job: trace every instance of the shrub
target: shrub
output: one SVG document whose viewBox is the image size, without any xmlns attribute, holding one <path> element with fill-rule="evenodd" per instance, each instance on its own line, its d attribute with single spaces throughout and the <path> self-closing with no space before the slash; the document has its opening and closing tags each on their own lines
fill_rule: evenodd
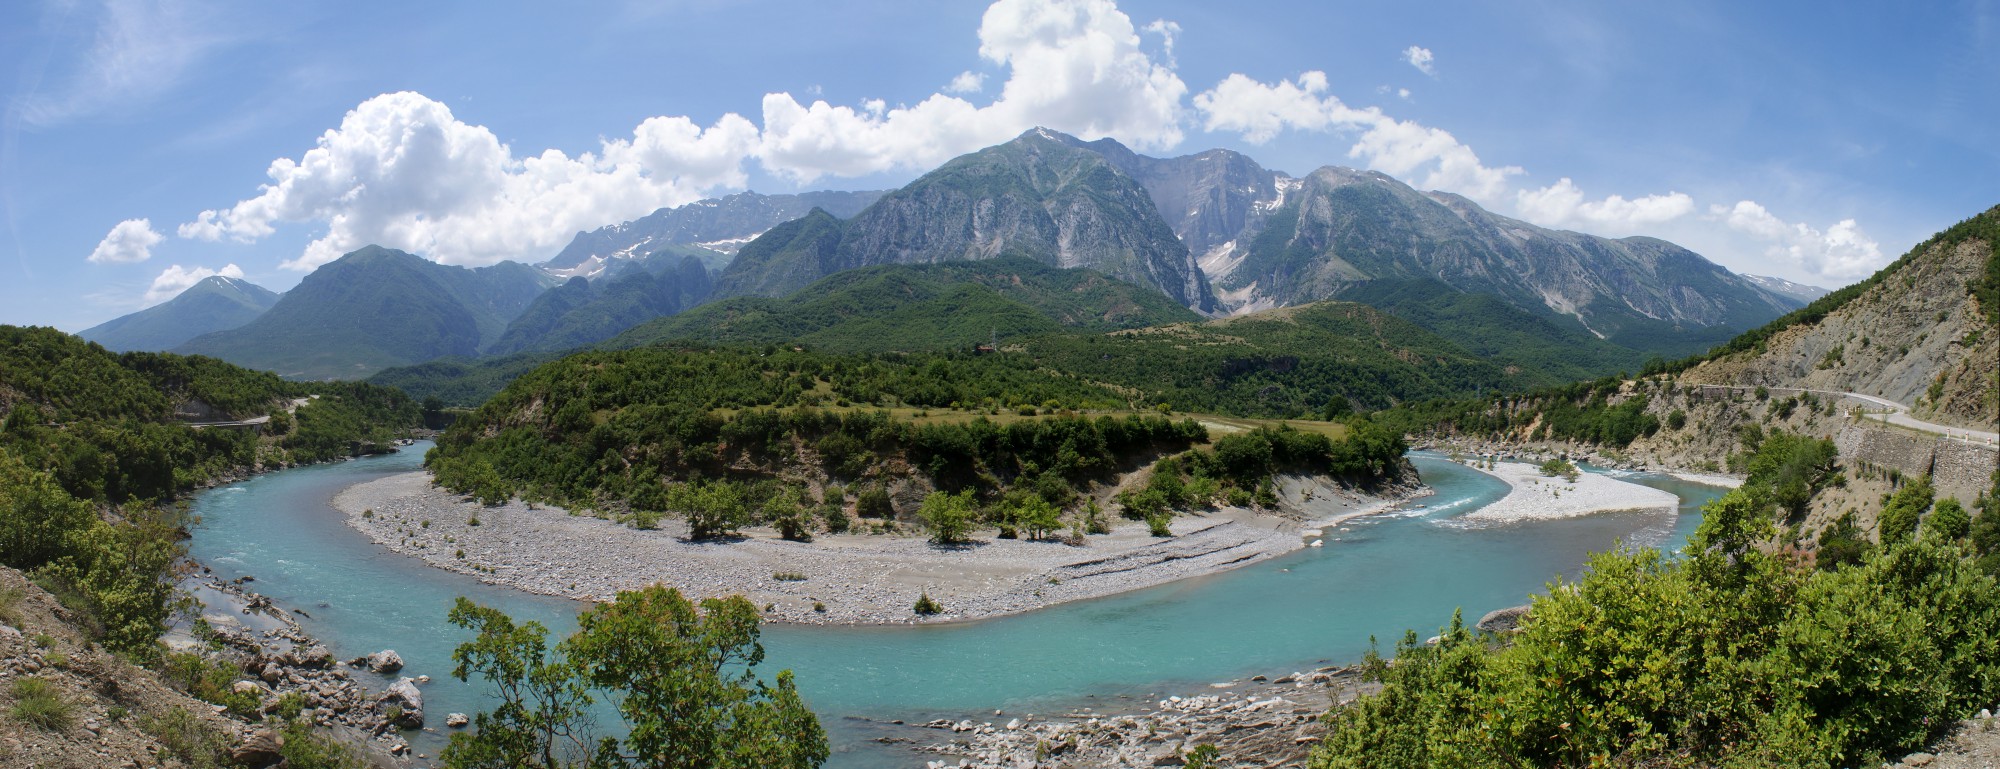
<svg viewBox="0 0 2000 769">
<path fill-rule="evenodd" d="M 943 607 L 928 595 L 927 591 L 921 593 L 919 598 L 912 608 L 915 613 L 922 616 L 931 616 L 939 614 L 944 611 Z"/>
<path fill-rule="evenodd" d="M 1933 511 L 1922 521 L 1922 527 L 1925 532 L 1939 537 L 1945 540 L 1956 540 L 1964 538 L 1970 533 L 1971 519 L 1960 502 L 1955 498 L 1946 498 L 1935 503 Z"/>
<path fill-rule="evenodd" d="M 1169 512 L 1162 511 L 1149 516 L 1145 519 L 1151 536 L 1164 538 L 1174 536 L 1170 526 L 1174 516 Z"/>
<path fill-rule="evenodd" d="M 315 731 L 311 723 L 303 720 L 292 720 L 284 725 L 281 731 L 284 743 L 280 750 L 284 765 L 290 769 L 369 769 L 373 765 L 354 749 Z"/>
<path fill-rule="evenodd" d="M 893 518 L 895 513 L 891 498 L 886 488 L 880 485 L 868 487 L 856 496 L 856 514 L 865 518 Z"/>
<path fill-rule="evenodd" d="M 59 732 L 68 728 L 74 717 L 73 707 L 48 680 L 31 677 L 16 679 L 12 686 L 12 693 L 16 701 L 10 713 L 15 719 L 49 731 Z"/>
<path fill-rule="evenodd" d="M 962 544 L 968 541 L 974 518 L 971 494 L 970 490 L 951 495 L 943 491 L 932 492 L 924 500 L 918 514 L 931 533 L 932 542 L 942 545 Z"/>
<path fill-rule="evenodd" d="M 1559 458 L 1553 458 L 1544 462 L 1539 466 L 1539 470 L 1542 475 L 1548 477 L 1561 476 L 1573 482 L 1578 478 L 1578 470 L 1573 464 Z"/>
<path fill-rule="evenodd" d="M 139 723 L 141 730 L 157 739 L 165 749 L 165 753 L 191 767 L 220 767 L 234 765 L 230 753 L 234 736 L 213 729 L 184 709 L 174 707 L 156 716 L 143 717 Z"/>
</svg>

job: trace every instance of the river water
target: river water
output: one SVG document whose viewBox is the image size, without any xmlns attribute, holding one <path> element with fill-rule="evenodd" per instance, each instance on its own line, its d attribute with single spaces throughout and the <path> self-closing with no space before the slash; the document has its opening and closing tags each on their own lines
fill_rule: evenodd
<svg viewBox="0 0 2000 769">
<path fill-rule="evenodd" d="M 1468 624 L 1489 610 L 1522 603 L 1554 576 L 1577 574 L 1587 555 L 1618 543 L 1678 548 L 1699 521 L 1698 507 L 1723 490 L 1645 473 L 1624 478 L 1675 493 L 1683 502 L 1679 514 L 1618 513 L 1507 525 L 1467 526 L 1457 518 L 1506 494 L 1502 482 L 1438 457 L 1411 455 L 1425 482 L 1437 491 L 1424 508 L 1349 521 L 1318 547 L 1217 575 L 1004 618 L 940 626 L 896 627 L 766 626 L 764 677 L 788 667 L 836 743 L 830 767 L 923 766 L 924 758 L 870 739 L 884 733 L 880 721 L 968 716 L 1001 708 L 1011 715 L 1093 705 L 1108 711 L 1125 702 L 1205 689 L 1211 683 L 1356 661 L 1377 636 L 1385 653 L 1407 628 L 1429 637 L 1461 606 Z M 424 703 L 434 725 L 445 713 L 486 710 L 484 686 L 450 679 L 450 650 L 470 635 L 444 622 L 454 597 L 464 596 L 567 634 L 582 604 L 495 587 L 385 550 L 345 525 L 328 500 L 349 485 L 420 467 L 425 442 L 396 454 L 272 473 L 199 494 L 192 556 L 226 579 L 252 574 L 254 590 L 310 615 L 301 622 L 342 660 L 391 647 L 406 660 L 405 675 L 430 674 Z M 415 735 L 412 742 L 433 756 L 442 738 Z"/>
</svg>

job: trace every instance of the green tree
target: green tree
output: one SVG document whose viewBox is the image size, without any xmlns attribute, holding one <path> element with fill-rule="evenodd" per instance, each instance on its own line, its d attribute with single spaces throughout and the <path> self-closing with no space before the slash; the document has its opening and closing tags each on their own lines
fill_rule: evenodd
<svg viewBox="0 0 2000 769">
<path fill-rule="evenodd" d="M 974 507 L 970 490 L 955 494 L 935 490 L 925 497 L 917 515 L 931 533 L 931 541 L 942 546 L 968 542 L 974 519 Z"/>
<path fill-rule="evenodd" d="M 783 538 L 796 541 L 812 541 L 811 517 L 806 509 L 803 493 L 795 486 L 783 486 L 767 498 L 762 509 L 764 519 L 777 529 Z"/>
<path fill-rule="evenodd" d="M 593 700 L 576 668 L 547 647 L 547 628 L 533 621 L 517 624 L 500 610 L 478 605 L 460 596 L 447 618 L 454 625 L 476 632 L 476 638 L 455 648 L 453 675 L 464 682 L 477 675 L 495 687 L 499 706 L 492 711 L 475 715 L 472 733 L 455 733 L 440 758 L 453 769 L 512 769 L 519 766 L 549 769 L 582 765 L 588 758 L 594 741 L 588 731 L 587 709 Z"/>
<path fill-rule="evenodd" d="M 1062 528 L 1061 511 L 1037 493 L 1023 496 L 1016 506 L 1014 518 L 1032 539 L 1044 539 L 1052 532 Z"/>
<path fill-rule="evenodd" d="M 748 522 L 749 509 L 744 499 L 741 487 L 728 481 L 685 483 L 669 492 L 670 505 L 682 511 L 688 523 L 692 539 L 707 539 L 732 534 Z"/>
<path fill-rule="evenodd" d="M 598 765 L 655 769 L 782 769 L 817 766 L 829 756 L 826 736 L 816 717 L 799 698 L 790 670 L 779 672 L 773 686 L 758 680 L 753 670 L 763 659 L 757 610 L 742 596 L 689 602 L 675 589 L 656 586 L 620 593 L 616 601 L 596 607 L 580 616 L 578 632 L 565 644 L 567 655 L 593 686 L 611 693 L 631 730 L 621 745 L 600 744 Z"/>
<path fill-rule="evenodd" d="M 1930 509 L 1934 500 L 1934 492 L 1929 476 L 1924 476 L 1908 483 L 1894 493 L 1878 516 L 1878 530 L 1880 541 L 1884 544 L 1908 540 L 1914 535 L 1924 512 Z"/>
<path fill-rule="evenodd" d="M 756 608 L 740 596 L 691 602 L 674 589 L 656 586 L 628 592 L 579 616 L 579 629 L 551 652 L 545 643 L 546 630 L 534 623 L 516 624 L 504 614 L 460 599 L 451 616 L 453 623 L 480 633 L 453 653 L 458 678 L 481 677 L 496 685 L 501 703 L 495 711 L 478 715 L 473 732 L 456 734 L 442 757 L 451 769 L 537 767 L 546 769 L 802 769 L 819 765 L 830 755 L 826 736 L 817 719 L 798 696 L 791 671 L 781 671 L 769 685 L 754 673 L 763 658 Z M 623 739 L 599 738 L 591 745 L 585 708 L 593 701 L 592 691 L 614 702 L 629 731 Z"/>
<path fill-rule="evenodd" d="M 1965 538 L 1971 531 L 1971 518 L 1957 498 L 1946 498 L 1937 502 L 1929 516 L 1923 521 L 1922 526 L 1925 533 L 1934 535 L 1946 540 L 1956 540 Z"/>
</svg>

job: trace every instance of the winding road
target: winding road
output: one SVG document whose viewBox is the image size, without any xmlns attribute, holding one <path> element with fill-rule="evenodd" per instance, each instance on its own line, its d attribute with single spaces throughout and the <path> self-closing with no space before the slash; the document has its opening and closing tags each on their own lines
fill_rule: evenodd
<svg viewBox="0 0 2000 769">
<path fill-rule="evenodd" d="M 1989 446 L 2000 445 L 2000 432 L 1938 424 L 1911 417 L 1909 406 L 1878 396 L 1854 392 L 1821 390 L 1806 388 L 1776 387 L 1768 391 L 1805 392 L 1854 400 L 1887 410 L 1880 412 L 1864 410 L 1864 417 L 1890 424 L 1935 434 L 1966 443 Z M 1743 391 L 1755 391 L 1757 387 L 1730 385 L 1701 385 L 1707 387 Z"/>
</svg>

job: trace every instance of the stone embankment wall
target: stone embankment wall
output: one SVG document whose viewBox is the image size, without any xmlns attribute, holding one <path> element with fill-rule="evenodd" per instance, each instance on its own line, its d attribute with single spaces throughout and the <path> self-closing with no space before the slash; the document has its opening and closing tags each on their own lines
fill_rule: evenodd
<svg viewBox="0 0 2000 769">
<path fill-rule="evenodd" d="M 2000 452 L 1993 448 L 1942 437 L 1935 438 L 1857 424 L 1845 427 L 1835 439 L 1841 458 L 1884 469 L 1892 469 L 1906 476 L 1931 475 L 1938 497 L 1955 497 L 1967 503 L 1990 486 L 1992 473 L 2000 466 Z"/>
</svg>

